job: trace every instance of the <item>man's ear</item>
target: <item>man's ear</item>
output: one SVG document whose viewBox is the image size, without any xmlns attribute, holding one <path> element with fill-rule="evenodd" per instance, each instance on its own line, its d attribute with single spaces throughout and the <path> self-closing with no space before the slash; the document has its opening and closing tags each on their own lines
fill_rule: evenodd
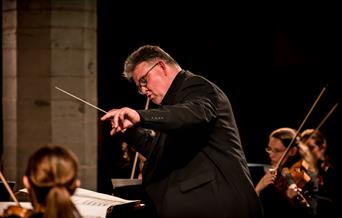
<svg viewBox="0 0 342 218">
<path fill-rule="evenodd" d="M 167 73 L 166 68 L 167 68 L 166 64 L 162 61 L 158 61 L 160 62 L 158 63 L 160 67 L 161 67 L 165 75 Z"/>
<path fill-rule="evenodd" d="M 27 176 L 23 176 L 23 183 L 26 189 L 30 189 L 30 185 L 29 180 Z"/>
</svg>

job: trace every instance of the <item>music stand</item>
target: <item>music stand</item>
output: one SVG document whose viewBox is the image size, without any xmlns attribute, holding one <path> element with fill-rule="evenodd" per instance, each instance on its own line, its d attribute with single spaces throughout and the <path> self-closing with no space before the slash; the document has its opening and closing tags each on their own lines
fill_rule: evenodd
<svg viewBox="0 0 342 218">
<path fill-rule="evenodd" d="M 11 201 L 11 198 L 9 193 L 8 192 L 8 191 L 2 181 L 0 181 L 0 201 Z M 7 181 L 7 182 L 12 190 L 13 190 L 14 187 L 16 182 L 14 181 Z"/>
</svg>

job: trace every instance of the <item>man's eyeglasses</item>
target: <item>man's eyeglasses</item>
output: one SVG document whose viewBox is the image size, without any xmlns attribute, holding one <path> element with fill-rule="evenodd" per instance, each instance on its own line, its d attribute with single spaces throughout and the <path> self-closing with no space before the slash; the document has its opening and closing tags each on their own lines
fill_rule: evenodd
<svg viewBox="0 0 342 218">
<path fill-rule="evenodd" d="M 265 151 L 268 153 L 280 153 L 286 151 L 282 149 L 273 148 L 269 146 L 265 148 Z"/>
<path fill-rule="evenodd" d="M 158 62 L 156 63 L 148 70 L 147 71 L 144 75 L 144 76 L 141 77 L 138 82 L 138 91 L 140 94 L 144 94 L 142 90 L 142 88 L 147 86 L 147 82 L 148 82 L 146 78 L 147 78 L 148 75 L 153 69 L 155 67 L 160 63 Z"/>
</svg>

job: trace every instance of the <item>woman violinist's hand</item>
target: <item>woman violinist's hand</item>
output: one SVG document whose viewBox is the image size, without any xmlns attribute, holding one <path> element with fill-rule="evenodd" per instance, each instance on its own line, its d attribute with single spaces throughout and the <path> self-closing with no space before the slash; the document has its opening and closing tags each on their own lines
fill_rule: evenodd
<svg viewBox="0 0 342 218">
<path fill-rule="evenodd" d="M 294 199 L 298 194 L 298 192 L 302 191 L 300 190 L 302 189 L 298 188 L 296 184 L 291 184 L 286 191 L 286 196 L 290 199 Z"/>
<path fill-rule="evenodd" d="M 140 116 L 138 112 L 130 108 L 126 107 L 118 109 L 113 109 L 108 112 L 103 116 L 101 118 L 102 121 L 110 119 L 111 123 L 112 129 L 110 133 L 112 135 L 116 134 L 117 132 L 121 132 L 128 128 L 129 128 L 136 124 L 136 123 L 140 122 Z"/>
<path fill-rule="evenodd" d="M 295 184 L 291 184 L 286 191 L 286 194 L 288 198 L 291 202 L 292 203 L 296 205 L 298 202 L 301 205 L 305 205 L 306 207 L 310 207 L 310 203 L 309 202 L 306 198 L 302 193 L 302 189 L 300 188 Z"/>
<path fill-rule="evenodd" d="M 256 185 L 255 190 L 259 196 L 261 194 L 259 193 L 269 185 L 274 183 L 275 179 L 276 179 L 277 171 L 273 170 L 274 169 L 269 169 Z"/>
</svg>

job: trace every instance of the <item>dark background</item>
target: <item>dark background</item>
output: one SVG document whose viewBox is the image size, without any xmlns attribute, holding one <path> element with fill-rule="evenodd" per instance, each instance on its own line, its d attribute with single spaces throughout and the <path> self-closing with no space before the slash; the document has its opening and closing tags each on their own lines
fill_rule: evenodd
<svg viewBox="0 0 342 218">
<path fill-rule="evenodd" d="M 146 99 L 137 94 L 135 86 L 124 80 L 121 75 L 125 58 L 135 49 L 145 44 L 159 45 L 175 58 L 183 68 L 204 76 L 214 82 L 224 90 L 232 104 L 248 163 L 268 163 L 268 158 L 264 150 L 267 145 L 268 135 L 274 129 L 286 126 L 295 128 L 299 127 L 322 89 L 328 87 L 303 128 L 316 128 L 334 104 L 340 101 L 342 92 L 341 69 L 341 17 L 340 8 L 330 3 L 300 3 L 278 2 L 277 5 L 266 3 L 234 3 L 209 1 L 200 3 L 185 2 L 179 3 L 174 1 L 164 2 L 160 1 L 122 2 L 97 0 L 98 26 L 98 106 L 106 110 L 116 107 L 128 106 L 138 109 L 144 108 Z M 122 161 L 121 141 L 115 137 L 109 137 L 110 124 L 99 122 L 98 183 L 98 191 L 112 193 L 110 178 L 130 177 L 131 166 Z M 328 141 L 329 150 L 333 163 L 340 173 L 341 166 L 340 155 L 340 136 L 342 120 L 341 106 L 340 104 L 321 128 Z M 2 142 L 2 130 L 0 136 Z"/>
<path fill-rule="evenodd" d="M 121 75 L 124 61 L 128 54 L 142 45 L 149 44 L 159 45 L 178 61 L 183 68 L 206 77 L 222 88 L 228 96 L 233 107 L 248 163 L 268 163 L 268 157 L 264 149 L 267 145 L 268 135 L 274 129 L 287 126 L 298 129 L 323 88 L 327 88 L 303 128 L 316 128 L 333 106 L 341 97 L 341 81 L 340 77 L 341 67 L 340 43 L 341 39 L 339 17 L 333 5 L 278 6 L 246 5 L 231 5 L 227 3 L 220 5 L 210 2 L 187 6 L 172 3 L 168 5 L 157 3 L 144 4 L 128 3 L 124 5 L 109 1 L 98 1 L 98 79 L 99 105 L 106 110 L 116 107 L 128 106 L 137 109 L 144 108 L 145 98 L 138 95 L 134 86 L 123 79 Z M 109 124 L 100 123 L 99 174 L 99 191 L 104 191 L 109 179 L 123 176 L 116 162 L 120 156 L 120 142 L 109 135 Z M 320 129 L 327 138 L 330 154 L 336 167 L 339 168 L 339 136 L 341 129 L 341 105 L 332 114 Z"/>
</svg>

